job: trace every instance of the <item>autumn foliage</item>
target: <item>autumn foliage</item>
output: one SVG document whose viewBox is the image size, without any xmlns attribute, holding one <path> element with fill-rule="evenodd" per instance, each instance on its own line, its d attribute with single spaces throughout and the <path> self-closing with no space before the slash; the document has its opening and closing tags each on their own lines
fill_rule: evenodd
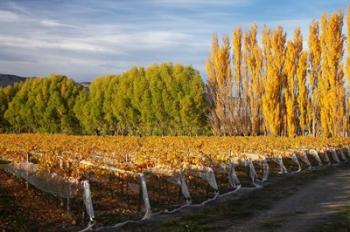
<svg viewBox="0 0 350 232">
<path fill-rule="evenodd" d="M 300 28 L 296 28 L 293 37 L 287 40 L 287 34 L 281 25 L 276 28 L 263 27 L 260 43 L 257 39 L 258 29 L 255 23 L 244 33 L 241 28 L 234 30 L 232 42 L 232 53 L 229 61 L 225 55 L 225 62 L 217 61 L 217 64 L 226 64 L 216 68 L 221 70 L 227 67 L 227 62 L 231 63 L 234 77 L 230 76 L 230 72 L 226 72 L 225 80 L 229 83 L 234 80 L 234 88 L 228 93 L 225 89 L 226 97 L 225 104 L 215 105 L 228 115 L 234 115 L 234 120 L 226 122 L 236 125 L 233 131 L 222 130 L 221 128 L 230 128 L 230 125 L 210 123 L 215 134 L 261 135 L 266 134 L 284 136 L 311 135 L 318 136 L 322 135 L 328 137 L 346 135 L 349 129 L 349 102 L 345 84 L 350 82 L 350 45 L 349 41 L 350 35 L 350 6 L 346 15 L 347 37 L 343 33 L 344 16 L 341 10 L 330 15 L 324 14 L 319 21 L 313 20 L 309 27 L 309 33 L 307 41 L 307 48 L 303 48 L 303 37 Z M 347 54 L 344 65 L 344 49 L 346 45 Z M 220 86 L 216 86 L 214 91 L 221 92 Z M 208 81 L 208 88 L 212 88 L 212 82 Z M 219 50 L 213 48 L 211 55 Z M 207 70 L 208 78 L 213 74 Z M 211 92 L 211 96 L 215 96 L 215 92 Z M 216 34 L 214 40 L 218 40 Z"/>
</svg>

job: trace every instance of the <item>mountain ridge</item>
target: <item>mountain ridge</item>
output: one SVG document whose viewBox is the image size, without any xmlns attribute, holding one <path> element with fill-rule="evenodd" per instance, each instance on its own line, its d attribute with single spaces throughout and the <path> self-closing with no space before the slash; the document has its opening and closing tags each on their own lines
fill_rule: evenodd
<svg viewBox="0 0 350 232">
<path fill-rule="evenodd" d="M 0 87 L 5 87 L 11 85 L 12 85 L 17 82 L 22 82 L 33 77 L 24 77 L 16 75 L 10 74 L 1 74 L 0 72 Z M 85 81 L 83 82 L 75 82 L 85 87 L 89 87 L 91 83 L 92 82 Z"/>
<path fill-rule="evenodd" d="M 24 77 L 18 76 L 17 75 L 7 74 L 0 74 L 0 87 L 5 87 L 9 85 L 12 85 L 17 82 L 21 82 L 26 80 L 28 78 Z"/>
</svg>

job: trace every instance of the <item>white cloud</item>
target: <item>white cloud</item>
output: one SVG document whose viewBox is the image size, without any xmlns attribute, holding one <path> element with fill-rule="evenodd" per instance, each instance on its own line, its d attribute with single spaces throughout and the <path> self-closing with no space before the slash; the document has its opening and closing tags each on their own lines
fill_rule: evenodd
<svg viewBox="0 0 350 232">
<path fill-rule="evenodd" d="M 0 10 L 0 22 L 11 22 L 19 20 L 19 15 L 15 13 L 10 11 Z"/>
<path fill-rule="evenodd" d="M 55 20 L 45 19 L 41 20 L 40 19 L 39 23 L 44 26 L 49 27 L 61 27 L 76 28 L 75 26 L 67 24 L 61 23 Z"/>
<path fill-rule="evenodd" d="M 186 41 L 190 40 L 191 36 L 187 34 L 179 32 L 165 31 L 160 30 L 154 31 L 149 30 L 131 33 L 127 32 L 124 33 L 109 31 L 105 34 L 103 32 L 104 26 L 102 29 L 97 26 L 86 28 L 80 32 L 80 34 L 76 36 L 71 36 L 44 34 L 37 34 L 30 37 L 22 37 L 24 38 L 8 35 L 0 35 L 0 44 L 3 46 L 7 46 L 15 48 L 39 48 L 61 49 L 71 51 L 80 51 L 94 53 L 99 53 L 126 54 L 131 51 L 136 51 L 155 50 L 176 45 L 182 45 L 186 44 Z M 89 34 L 92 30 L 96 34 L 84 37 L 84 34 Z"/>
<path fill-rule="evenodd" d="M 119 33 L 114 34 L 110 33 L 104 36 L 103 35 L 93 38 L 88 39 L 95 42 L 94 43 L 104 44 L 106 45 L 118 47 L 122 49 L 132 49 L 130 50 L 139 49 L 152 49 L 163 48 L 169 46 L 182 44 L 186 42 L 191 36 L 185 33 L 175 31 L 155 30 L 143 30 L 145 31 L 133 32 L 129 32 L 127 31 Z"/>
<path fill-rule="evenodd" d="M 3 46 L 7 46 L 21 48 L 52 48 L 69 50 L 76 51 L 102 52 L 106 51 L 103 47 L 94 45 L 89 43 L 77 40 L 65 39 L 58 41 L 47 41 L 47 39 L 34 38 L 19 38 L 11 36 L 0 36 L 0 44 Z"/>
<path fill-rule="evenodd" d="M 159 4 L 166 4 L 170 6 L 172 5 L 175 6 L 197 5 L 234 5 L 236 6 L 249 4 L 250 0 L 153 0 L 154 3 Z"/>
</svg>

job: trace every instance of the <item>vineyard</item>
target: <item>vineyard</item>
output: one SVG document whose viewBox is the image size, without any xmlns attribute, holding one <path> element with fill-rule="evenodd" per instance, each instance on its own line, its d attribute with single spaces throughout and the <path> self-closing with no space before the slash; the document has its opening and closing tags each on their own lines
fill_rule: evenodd
<svg viewBox="0 0 350 232">
<path fill-rule="evenodd" d="M 22 180 L 27 187 L 45 193 L 47 197 L 54 197 L 53 202 L 66 211 L 82 229 L 118 228 L 129 222 L 147 219 L 159 213 L 171 214 L 185 207 L 199 207 L 212 200 L 235 192 L 242 188 L 260 188 L 270 176 L 298 172 L 305 169 L 312 169 L 331 164 L 335 165 L 350 158 L 350 138 L 340 138 L 329 139 L 308 137 L 289 138 L 283 137 L 107 137 L 21 134 L 23 135 L 0 135 L 0 168 Z"/>
</svg>

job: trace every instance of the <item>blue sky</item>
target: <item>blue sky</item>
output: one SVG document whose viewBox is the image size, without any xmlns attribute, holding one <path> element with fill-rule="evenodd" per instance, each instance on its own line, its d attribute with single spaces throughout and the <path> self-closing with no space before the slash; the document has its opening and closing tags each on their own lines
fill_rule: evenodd
<svg viewBox="0 0 350 232">
<path fill-rule="evenodd" d="M 294 28 L 298 26 L 302 28 L 304 39 L 307 38 L 307 28 L 312 19 L 317 19 L 325 12 L 332 12 L 341 8 L 345 11 L 348 1 L 344 0 L 296 0 L 292 1 L 274 0 L 137 0 L 0 0 L 0 73 L 15 74 L 25 76 L 46 76 L 53 72 L 66 75 L 78 81 L 90 81 L 101 75 L 120 73 L 135 65 L 140 66 L 147 66 L 154 63 L 171 62 L 191 65 L 201 71 L 205 79 L 204 65 L 211 43 L 211 39 L 214 32 L 231 34 L 234 27 L 241 26 L 245 29 L 253 22 L 257 22 L 261 29 L 264 24 L 273 27 L 282 24 L 290 37 Z"/>
</svg>

